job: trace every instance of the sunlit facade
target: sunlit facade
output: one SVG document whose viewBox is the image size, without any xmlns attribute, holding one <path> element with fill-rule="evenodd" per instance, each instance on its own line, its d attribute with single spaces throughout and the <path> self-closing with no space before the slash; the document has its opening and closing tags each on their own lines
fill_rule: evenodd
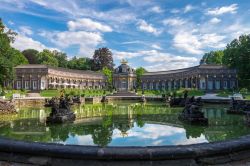
<svg viewBox="0 0 250 166">
<path fill-rule="evenodd" d="M 46 65 L 31 64 L 29 65 L 22 65 L 15 67 L 15 72 L 16 74 L 15 79 L 12 85 L 14 89 L 39 90 L 49 89 L 64 88 L 70 88 L 91 89 L 101 89 L 105 87 L 106 85 L 106 78 L 102 73 L 90 71 L 73 70 L 64 68 L 51 67 Z"/>
<path fill-rule="evenodd" d="M 234 89 L 238 87 L 237 75 L 237 71 L 234 69 L 230 69 L 221 65 L 203 64 L 201 65 L 182 69 L 166 71 L 153 72 L 149 72 L 145 73 L 142 77 L 142 89 L 149 90 L 170 90 L 182 88 L 194 88 L 207 91 L 226 90 L 230 89 Z"/>
</svg>

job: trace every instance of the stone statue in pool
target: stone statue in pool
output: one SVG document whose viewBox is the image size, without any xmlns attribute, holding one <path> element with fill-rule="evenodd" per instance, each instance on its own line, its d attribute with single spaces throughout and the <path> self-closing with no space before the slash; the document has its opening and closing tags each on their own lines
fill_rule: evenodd
<svg viewBox="0 0 250 166">
<path fill-rule="evenodd" d="M 249 101 L 241 100 L 235 100 L 232 96 L 230 104 L 230 108 L 227 111 L 228 114 L 245 114 L 250 112 L 250 103 Z"/>
<path fill-rule="evenodd" d="M 193 124 L 198 124 L 207 125 L 208 123 L 208 119 L 204 117 L 204 113 L 200 111 L 200 107 L 201 109 L 199 98 L 197 99 L 194 98 L 194 96 L 188 100 L 186 101 L 185 106 L 182 112 L 179 116 L 179 119 L 190 123 Z"/>
<path fill-rule="evenodd" d="M 54 100 L 52 107 L 52 110 L 49 116 L 46 120 L 47 123 L 59 123 L 72 122 L 74 121 L 76 117 L 74 113 L 71 111 L 69 101 L 67 98 L 68 97 L 61 96 L 59 100 Z"/>
</svg>

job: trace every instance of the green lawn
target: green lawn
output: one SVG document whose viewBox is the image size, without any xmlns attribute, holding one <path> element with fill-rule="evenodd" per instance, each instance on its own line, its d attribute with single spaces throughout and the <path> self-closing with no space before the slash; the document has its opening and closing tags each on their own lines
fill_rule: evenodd
<svg viewBox="0 0 250 166">
<path fill-rule="evenodd" d="M 222 97 L 228 97 L 234 94 L 233 93 L 233 92 L 228 91 L 224 90 L 226 91 L 220 91 L 217 95 L 217 96 Z M 250 100 L 250 93 L 248 92 L 240 92 L 243 96 L 244 98 Z"/>
<path fill-rule="evenodd" d="M 188 92 L 188 96 L 201 96 L 205 94 L 205 92 L 200 90 L 194 89 L 185 89 L 181 88 L 181 89 L 174 91 L 161 91 L 157 90 L 159 91 L 155 90 L 145 90 L 144 93 L 145 96 L 161 96 L 163 94 L 170 94 L 170 95 L 174 93 L 175 92 L 176 92 L 176 96 L 181 96 L 179 95 L 183 96 L 185 90 L 189 91 Z M 139 89 L 137 92 L 138 95 L 141 95 L 142 93 L 141 89 L 140 91 Z"/>
<path fill-rule="evenodd" d="M 60 93 L 60 91 L 58 90 L 42 90 L 40 93 L 41 96 L 44 97 L 59 97 Z"/>
<path fill-rule="evenodd" d="M 27 93 L 27 91 L 23 90 L 25 91 L 17 90 L 5 90 L 5 96 L 7 99 L 11 99 L 13 95 L 13 94 L 17 94 L 26 95 Z"/>
<path fill-rule="evenodd" d="M 97 90 L 91 89 L 87 90 L 73 89 L 64 89 L 66 95 L 73 96 L 79 95 L 87 97 L 99 96 L 103 96 L 104 94 L 104 90 Z M 60 93 L 61 89 L 56 89 L 58 90 L 42 90 L 40 93 L 41 96 L 44 97 L 59 97 L 60 95 Z M 105 93 L 106 95 L 110 93 L 109 91 L 105 91 Z"/>
<path fill-rule="evenodd" d="M 194 89 L 181 89 L 177 91 L 177 95 L 181 95 L 182 94 L 183 96 L 184 91 L 187 90 L 188 92 L 188 96 L 200 96 L 205 95 L 205 92 L 201 90 Z"/>
<path fill-rule="evenodd" d="M 217 95 L 217 96 L 222 97 L 227 97 L 231 95 L 233 95 L 233 93 L 229 91 L 220 91 Z"/>
</svg>

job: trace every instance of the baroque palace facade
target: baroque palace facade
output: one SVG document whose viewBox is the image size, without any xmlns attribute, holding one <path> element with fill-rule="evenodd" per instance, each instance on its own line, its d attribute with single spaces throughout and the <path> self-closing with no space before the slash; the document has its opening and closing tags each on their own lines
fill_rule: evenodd
<svg viewBox="0 0 250 166">
<path fill-rule="evenodd" d="M 100 89 L 106 86 L 106 77 L 101 73 L 90 71 L 73 70 L 69 69 L 62 68 L 52 67 L 45 65 L 33 64 L 29 64 L 31 65 L 22 65 L 15 67 L 16 77 L 12 87 L 15 89 L 38 90 L 48 89 L 63 88 L 71 88 L 92 89 Z"/>
<path fill-rule="evenodd" d="M 238 87 L 237 72 L 235 69 L 230 69 L 221 65 L 202 64 L 202 65 L 182 69 L 166 71 L 152 72 L 146 72 L 142 77 L 142 83 L 141 88 L 145 90 L 170 90 L 182 88 L 194 88 L 207 91 L 233 89 Z M 47 89 L 66 88 L 95 89 L 101 89 L 107 87 L 107 78 L 102 73 L 90 71 L 73 70 L 69 69 L 52 67 L 45 65 L 32 64 L 28 65 L 22 65 L 15 67 L 16 74 L 14 82 L 11 83 L 14 89 L 39 90 Z M 113 75 L 113 87 L 118 91 L 129 91 L 134 89 L 136 85 L 136 75 L 134 69 L 127 65 L 127 61 L 121 61 L 122 64 L 115 69 Z M 5 86 L 8 86 L 6 82 Z"/>
<path fill-rule="evenodd" d="M 210 91 L 220 90 L 233 89 L 238 87 L 237 75 L 237 71 L 234 69 L 230 69 L 226 67 L 221 65 L 201 64 L 201 65 L 183 69 L 166 71 L 153 72 L 149 72 L 145 73 L 142 77 L 142 88 L 146 90 L 159 90 L 164 89 L 169 90 L 183 88 L 196 88 L 201 90 Z"/>
</svg>

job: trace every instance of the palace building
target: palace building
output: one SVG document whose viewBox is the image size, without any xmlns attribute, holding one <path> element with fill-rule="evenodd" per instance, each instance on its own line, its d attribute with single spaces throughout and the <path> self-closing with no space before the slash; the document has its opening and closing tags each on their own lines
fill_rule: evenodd
<svg viewBox="0 0 250 166">
<path fill-rule="evenodd" d="M 51 67 L 46 65 L 32 64 L 28 64 L 30 65 L 22 65 L 15 67 L 15 73 L 16 73 L 15 77 L 16 77 L 13 83 L 13 88 L 15 89 L 38 90 L 48 89 L 63 88 L 70 88 L 93 89 L 100 89 L 106 86 L 106 78 L 102 73 L 90 71 L 74 70 L 62 68 L 55 67 Z"/>
<path fill-rule="evenodd" d="M 129 91 L 135 89 L 136 83 L 136 77 L 135 70 L 129 66 L 127 65 L 127 61 L 123 60 L 121 61 L 121 65 L 117 67 L 114 71 L 113 76 L 113 84 L 114 88 L 118 91 Z"/>
<path fill-rule="evenodd" d="M 146 90 L 161 90 L 163 89 L 170 90 L 182 88 L 196 88 L 202 90 L 209 91 L 220 90 L 233 89 L 238 87 L 237 75 L 237 71 L 234 69 L 230 69 L 224 66 L 220 65 L 205 64 L 201 64 L 201 65 L 183 69 L 166 71 L 150 72 L 145 73 L 142 77 L 142 88 Z"/>
<path fill-rule="evenodd" d="M 141 88 L 145 90 L 170 90 L 182 88 L 194 88 L 207 91 L 214 91 L 219 90 L 234 89 L 238 87 L 237 72 L 235 69 L 230 69 L 222 65 L 202 64 L 201 65 L 182 69 L 166 71 L 150 72 L 146 72 L 142 77 L 142 83 Z M 27 65 L 21 65 L 14 68 L 16 73 L 14 81 L 9 84 L 15 89 L 38 90 L 48 89 L 65 88 L 96 89 L 107 88 L 107 78 L 103 74 L 99 72 L 76 70 L 55 67 L 51 67 L 46 65 L 34 64 Z M 136 77 L 135 70 L 129 66 L 125 60 L 121 60 L 121 65 L 116 68 L 113 73 L 113 87 L 118 91 L 130 91 L 135 89 L 136 85 Z M 4 86 L 8 86 L 7 82 Z"/>
</svg>

